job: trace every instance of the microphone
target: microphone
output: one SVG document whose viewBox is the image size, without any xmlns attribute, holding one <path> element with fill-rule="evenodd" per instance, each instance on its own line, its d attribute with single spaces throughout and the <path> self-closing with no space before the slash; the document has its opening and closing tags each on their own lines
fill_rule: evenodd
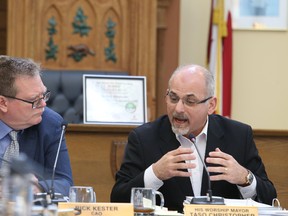
<svg viewBox="0 0 288 216">
<path fill-rule="evenodd" d="M 44 193 L 40 193 L 34 194 L 34 199 L 36 200 L 40 199 L 45 200 L 44 204 L 42 203 L 39 204 L 42 205 L 46 206 L 52 204 L 56 204 L 59 202 L 67 202 L 67 200 L 63 195 L 59 193 L 55 193 L 54 185 L 55 177 L 56 167 L 58 160 L 60 150 L 62 141 L 65 131 L 67 127 L 67 122 L 63 122 L 61 126 L 61 132 L 60 139 L 58 144 L 58 148 L 56 154 L 54 164 L 52 171 L 51 183 L 51 187 L 48 186 L 46 191 Z M 47 187 L 47 184 L 46 185 Z"/>
<path fill-rule="evenodd" d="M 209 173 L 206 165 L 202 157 L 201 156 L 200 151 L 199 151 L 195 141 L 196 141 L 196 139 L 194 135 L 192 134 L 189 135 L 189 140 L 193 143 L 197 152 L 201 162 L 203 165 L 204 169 L 207 174 L 208 178 L 208 188 L 206 196 L 197 197 L 193 197 L 191 201 L 191 204 L 209 204 L 220 205 L 224 205 L 224 199 L 221 197 L 213 197 L 212 195 L 211 182 L 210 177 L 210 173 Z"/>
<path fill-rule="evenodd" d="M 55 200 L 55 195 L 54 184 L 55 178 L 56 166 L 58 161 L 60 149 L 61 147 L 62 139 L 63 137 L 68 124 L 66 123 L 68 122 L 63 122 L 61 126 L 62 129 L 60 139 L 58 145 L 57 153 L 55 159 L 53 169 L 52 171 L 51 186 L 48 192 L 48 193 L 53 201 L 54 198 Z"/>
</svg>

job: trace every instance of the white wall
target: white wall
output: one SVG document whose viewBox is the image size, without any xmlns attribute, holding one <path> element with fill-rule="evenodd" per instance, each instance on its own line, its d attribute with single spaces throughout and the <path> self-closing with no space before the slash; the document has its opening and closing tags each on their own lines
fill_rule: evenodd
<svg viewBox="0 0 288 216">
<path fill-rule="evenodd" d="M 255 129 L 288 130 L 288 31 L 283 31 L 233 30 L 233 63 L 232 118 L 249 124 Z M 180 29 L 179 64 L 194 63 L 205 65 L 206 57 L 206 51 L 208 31 L 210 7 L 210 0 L 181 0 L 180 5 Z"/>
<path fill-rule="evenodd" d="M 179 64 L 181 65 L 191 63 L 196 63 L 206 67 L 206 55 L 208 35 L 209 24 L 210 14 L 210 5 L 211 0 L 180 0 L 180 20 L 179 51 Z"/>
</svg>

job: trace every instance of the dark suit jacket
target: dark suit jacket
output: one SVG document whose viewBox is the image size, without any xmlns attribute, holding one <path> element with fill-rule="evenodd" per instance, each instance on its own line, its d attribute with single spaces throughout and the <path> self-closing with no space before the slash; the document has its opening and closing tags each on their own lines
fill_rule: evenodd
<svg viewBox="0 0 288 216">
<path fill-rule="evenodd" d="M 123 162 L 119 170 L 116 175 L 116 182 L 111 193 L 111 202 L 130 202 L 130 192 L 132 187 L 144 187 L 144 171 L 153 163 L 160 159 L 165 154 L 170 151 L 179 147 L 180 145 L 171 129 L 171 125 L 167 116 L 163 116 L 155 121 L 142 125 L 130 132 Z M 238 162 L 241 165 L 252 171 L 257 180 L 257 201 L 269 204 L 272 204 L 272 199 L 276 197 L 276 191 L 273 185 L 268 178 L 264 167 L 253 140 L 252 130 L 250 126 L 228 119 L 218 115 L 210 115 L 209 120 L 207 143 L 205 159 L 209 152 L 214 150 L 218 147 L 224 152 L 233 156 Z M 165 206 L 172 210 L 182 211 L 183 207 L 183 202 L 186 196 L 193 196 L 192 186 L 189 178 L 179 177 L 175 177 L 164 181 L 164 185 L 158 190 L 163 193 L 165 200 Z M 226 198 L 241 198 L 241 195 L 236 185 L 230 183 L 225 181 L 213 181 L 211 185 L 214 196 L 220 196 Z M 206 195 L 208 185 L 207 174 L 203 172 L 201 195 Z"/>
<path fill-rule="evenodd" d="M 33 126 L 22 131 L 19 135 L 19 148 L 20 152 L 24 152 L 27 156 L 38 164 L 38 170 L 36 167 L 35 173 L 39 180 L 40 184 L 46 192 L 51 188 L 51 182 L 52 172 L 55 160 L 61 133 L 61 126 L 63 122 L 63 118 L 58 114 L 50 109 L 46 107 L 44 112 L 42 116 L 42 120 L 40 124 Z M 73 185 L 72 173 L 70 165 L 70 161 L 67 149 L 65 139 L 63 139 L 60 150 L 58 161 L 56 167 L 55 180 L 54 184 L 55 192 L 68 196 L 70 186 Z"/>
</svg>

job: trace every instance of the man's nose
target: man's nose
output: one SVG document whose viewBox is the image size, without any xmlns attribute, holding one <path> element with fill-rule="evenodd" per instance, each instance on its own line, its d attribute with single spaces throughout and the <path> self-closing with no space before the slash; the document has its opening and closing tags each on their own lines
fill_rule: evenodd
<svg viewBox="0 0 288 216">
<path fill-rule="evenodd" d="M 185 108 L 185 105 L 182 99 L 178 99 L 180 100 L 176 103 L 176 105 L 175 109 L 179 112 L 183 112 Z"/>
</svg>

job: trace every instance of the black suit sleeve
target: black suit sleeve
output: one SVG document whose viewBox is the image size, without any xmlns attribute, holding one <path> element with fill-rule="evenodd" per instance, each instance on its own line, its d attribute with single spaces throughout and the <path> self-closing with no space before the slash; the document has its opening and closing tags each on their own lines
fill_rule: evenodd
<svg viewBox="0 0 288 216">
<path fill-rule="evenodd" d="M 112 202 L 130 202 L 131 187 L 144 187 L 144 173 L 147 168 L 144 163 L 143 150 L 138 143 L 140 143 L 136 134 L 133 130 L 128 137 L 128 143 L 127 143 L 124 155 L 124 159 L 119 171 L 117 172 L 116 177 L 116 182 L 112 190 L 110 198 Z"/>
<path fill-rule="evenodd" d="M 252 130 L 250 126 L 249 129 L 247 139 L 249 149 L 246 150 L 247 154 L 247 159 L 246 157 L 247 165 L 247 169 L 251 170 L 253 173 L 256 179 L 257 183 L 256 192 L 257 190 L 257 196 L 255 200 L 259 202 L 264 203 L 271 205 L 272 204 L 272 200 L 277 197 L 276 189 L 275 188 L 273 184 L 269 179 L 265 170 L 265 167 L 258 153 L 255 143 L 253 139 Z"/>
</svg>

